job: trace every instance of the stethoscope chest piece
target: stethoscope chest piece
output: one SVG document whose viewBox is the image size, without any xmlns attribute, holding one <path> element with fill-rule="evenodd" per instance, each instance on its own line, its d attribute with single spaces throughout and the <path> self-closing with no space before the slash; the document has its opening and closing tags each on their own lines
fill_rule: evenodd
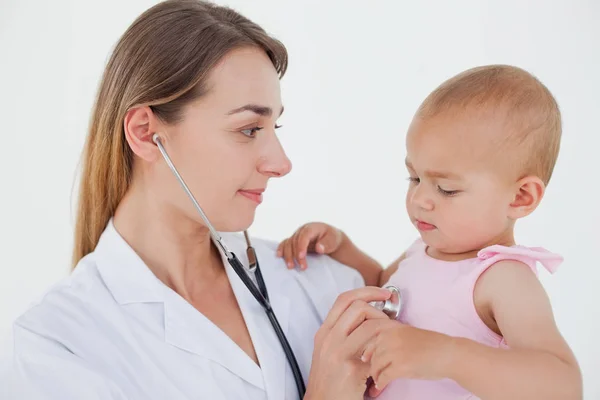
<svg viewBox="0 0 600 400">
<path fill-rule="evenodd" d="M 390 285 L 390 286 L 383 287 L 391 292 L 391 297 L 384 301 L 378 301 L 370 302 L 369 304 L 379 310 L 383 312 L 391 319 L 396 320 L 400 314 L 402 307 L 402 300 L 400 290 L 395 286 Z"/>
</svg>

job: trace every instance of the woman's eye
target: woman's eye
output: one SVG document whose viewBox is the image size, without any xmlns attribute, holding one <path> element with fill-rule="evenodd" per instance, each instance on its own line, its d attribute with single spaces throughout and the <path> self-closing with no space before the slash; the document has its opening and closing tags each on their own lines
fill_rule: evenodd
<svg viewBox="0 0 600 400">
<path fill-rule="evenodd" d="M 438 186 L 437 188 L 440 193 L 445 196 L 451 196 L 455 195 L 460 191 L 456 190 L 445 190 Z"/>
<path fill-rule="evenodd" d="M 254 128 L 249 128 L 241 130 L 240 132 L 246 136 L 253 138 L 255 137 L 257 132 L 265 128 L 263 127 L 252 127 Z M 274 129 L 278 129 L 282 127 L 282 125 L 276 125 L 275 124 Z"/>
<path fill-rule="evenodd" d="M 252 138 L 255 137 L 257 132 L 263 129 L 263 127 L 253 127 L 255 128 L 250 128 L 241 130 L 241 133 L 244 134 L 244 135 Z"/>
</svg>

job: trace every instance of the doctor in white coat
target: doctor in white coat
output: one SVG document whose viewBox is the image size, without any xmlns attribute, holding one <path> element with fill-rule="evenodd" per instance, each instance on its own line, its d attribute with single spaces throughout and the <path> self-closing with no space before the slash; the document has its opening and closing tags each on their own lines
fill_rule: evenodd
<svg viewBox="0 0 600 400">
<path fill-rule="evenodd" d="M 296 386 L 284 352 L 265 313 L 224 259 L 221 251 L 211 242 L 208 230 L 151 139 L 158 132 L 168 153 L 213 225 L 221 232 L 240 232 L 250 226 L 269 179 L 286 175 L 292 168 L 275 133 L 282 108 L 279 80 L 288 65 L 285 47 L 248 19 L 226 8 L 191 0 L 162 2 L 148 10 L 133 23 L 118 42 L 103 75 L 92 117 L 84 154 L 74 247 L 74 270 L 70 277 L 54 286 L 15 321 L 11 385 L 15 385 L 14 399 L 252 399 L 298 399 Z M 364 321 L 387 317 L 366 303 L 389 296 L 380 288 L 365 288 L 358 273 L 325 257 L 308 259 L 314 265 L 303 272 L 289 271 L 276 255 L 276 243 L 253 240 L 274 311 L 293 349 L 307 387 L 306 399 L 361 399 L 369 369 L 358 357 L 374 333 Z M 235 233 L 222 234 L 226 245 L 248 266 L 243 237 Z"/>
</svg>

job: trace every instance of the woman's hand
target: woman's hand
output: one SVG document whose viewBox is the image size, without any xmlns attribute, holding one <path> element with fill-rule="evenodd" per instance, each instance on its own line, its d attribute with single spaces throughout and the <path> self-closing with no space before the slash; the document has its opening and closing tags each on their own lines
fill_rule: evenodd
<svg viewBox="0 0 600 400">
<path fill-rule="evenodd" d="M 277 255 L 284 258 L 289 269 L 293 268 L 297 263 L 302 270 L 307 269 L 306 258 L 307 253 L 328 254 L 334 253 L 341 245 L 343 238 L 342 232 L 336 228 L 327 224 L 318 222 L 312 222 L 304 225 L 297 229 L 291 237 L 282 241 L 279 245 L 277 251 Z"/>
<path fill-rule="evenodd" d="M 383 390 L 392 380 L 400 378 L 436 380 L 447 377 L 447 368 L 449 364 L 453 347 L 453 339 L 449 336 L 431 331 L 416 328 L 406 325 L 394 320 L 376 320 L 366 322 L 358 329 L 364 329 L 372 332 L 363 335 L 372 337 L 362 356 L 363 361 L 370 364 L 369 374 L 373 379 L 376 389 Z"/>
<path fill-rule="evenodd" d="M 369 376 L 369 365 L 361 361 L 362 351 L 373 338 L 377 331 L 373 329 L 359 328 L 364 325 L 365 321 L 389 319 L 385 314 L 367 303 L 373 301 L 383 301 L 389 298 L 390 292 L 384 289 L 373 287 L 367 287 L 349 291 L 340 295 L 316 335 L 311 370 L 307 385 L 306 400 L 347 399 L 363 399 L 367 380 Z"/>
</svg>

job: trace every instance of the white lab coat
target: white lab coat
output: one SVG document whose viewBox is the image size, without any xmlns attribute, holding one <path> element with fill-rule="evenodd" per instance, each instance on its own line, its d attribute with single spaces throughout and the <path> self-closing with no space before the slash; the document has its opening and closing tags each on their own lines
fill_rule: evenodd
<svg viewBox="0 0 600 400">
<path fill-rule="evenodd" d="M 10 398 L 66 400 L 75 399 L 164 400 L 187 399 L 265 399 L 278 400 L 299 398 L 293 376 L 279 342 L 263 310 L 227 263 L 225 268 L 249 331 L 260 363 L 260 368 L 224 333 L 181 297 L 157 279 L 122 238 L 110 221 L 95 251 L 83 259 L 70 277 L 49 290 L 40 301 L 17 319 L 13 327 L 14 349 L 11 383 L 17 385 Z M 305 271 L 288 271 L 282 259 L 276 257 L 276 243 L 253 239 L 254 244 L 274 311 L 293 349 L 305 380 L 308 378 L 315 334 L 339 293 L 364 285 L 359 274 L 327 257 L 309 257 L 309 268 Z M 224 234 L 223 238 L 229 248 L 247 265 L 246 246 L 242 236 L 237 234 Z"/>
</svg>

